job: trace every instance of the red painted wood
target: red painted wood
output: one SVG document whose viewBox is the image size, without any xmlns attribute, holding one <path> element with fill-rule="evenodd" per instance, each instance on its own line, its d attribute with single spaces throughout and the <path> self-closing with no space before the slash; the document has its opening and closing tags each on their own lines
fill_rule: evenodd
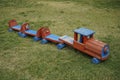
<svg viewBox="0 0 120 80">
<path fill-rule="evenodd" d="M 17 25 L 18 23 L 17 24 L 16 20 L 12 19 L 14 20 L 10 20 L 8 23 L 10 28 Z"/>
</svg>

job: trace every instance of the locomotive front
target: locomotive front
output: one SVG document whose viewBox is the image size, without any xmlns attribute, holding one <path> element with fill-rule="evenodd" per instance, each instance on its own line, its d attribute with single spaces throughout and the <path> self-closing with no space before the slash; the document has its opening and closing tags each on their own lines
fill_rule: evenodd
<svg viewBox="0 0 120 80">
<path fill-rule="evenodd" d="M 109 46 L 107 44 L 97 40 L 93 39 L 89 40 L 86 42 L 86 44 L 85 48 L 90 51 L 93 52 L 94 56 L 101 60 L 106 60 L 108 58 L 109 52 Z"/>
</svg>

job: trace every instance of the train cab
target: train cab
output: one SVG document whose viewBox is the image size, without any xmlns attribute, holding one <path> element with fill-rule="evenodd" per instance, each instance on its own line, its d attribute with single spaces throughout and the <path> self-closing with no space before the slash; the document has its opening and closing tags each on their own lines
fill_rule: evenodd
<svg viewBox="0 0 120 80">
<path fill-rule="evenodd" d="M 95 39 L 94 38 L 93 36 L 95 32 L 92 30 L 90 30 L 86 28 L 81 28 L 74 30 L 74 42 L 73 40 L 74 44 L 73 43 L 74 48 L 75 48 L 93 57 L 92 62 L 95 63 L 100 63 L 98 62 L 103 61 L 107 59 L 109 54 L 109 48 L 108 44 L 105 43 Z"/>
</svg>

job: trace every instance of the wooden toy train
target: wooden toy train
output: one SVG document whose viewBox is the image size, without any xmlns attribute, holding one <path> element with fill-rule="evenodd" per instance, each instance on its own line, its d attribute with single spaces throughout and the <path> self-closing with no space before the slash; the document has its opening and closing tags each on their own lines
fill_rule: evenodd
<svg viewBox="0 0 120 80">
<path fill-rule="evenodd" d="M 109 48 L 108 44 L 105 43 L 97 40 L 93 38 L 95 37 L 93 35 L 95 32 L 94 31 L 84 28 L 75 29 L 74 32 L 74 38 L 73 38 L 69 36 L 65 35 L 61 37 L 57 35 L 51 33 L 49 29 L 45 27 L 41 27 L 38 31 L 32 30 L 29 29 L 29 24 L 27 23 L 21 24 L 23 25 L 17 25 L 19 24 L 15 21 L 17 20 L 10 20 L 9 23 L 9 31 L 11 31 L 16 30 L 14 31 L 19 31 L 18 34 L 20 36 L 24 38 L 29 35 L 29 36 L 33 36 L 34 41 L 42 40 L 41 41 L 41 43 L 44 44 L 48 42 L 48 41 L 51 42 L 57 43 L 57 48 L 60 49 L 64 48 L 67 45 L 71 46 L 76 49 L 93 57 L 92 60 L 93 63 L 97 64 L 101 62 L 101 61 L 105 61 L 108 58 L 109 54 Z"/>
</svg>

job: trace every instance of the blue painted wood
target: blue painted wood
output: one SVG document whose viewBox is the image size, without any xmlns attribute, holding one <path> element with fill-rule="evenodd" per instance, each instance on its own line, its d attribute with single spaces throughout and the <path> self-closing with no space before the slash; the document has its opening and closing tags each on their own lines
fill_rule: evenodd
<svg viewBox="0 0 120 80">
<path fill-rule="evenodd" d="M 71 37 L 66 35 L 63 36 L 59 38 L 71 44 L 73 44 L 73 40 L 75 40 Z"/>
<path fill-rule="evenodd" d="M 95 31 L 85 28 L 80 28 L 73 31 L 81 35 L 85 36 L 89 36 L 95 33 Z"/>
<path fill-rule="evenodd" d="M 17 25 L 12 27 L 13 29 L 17 29 L 20 30 L 21 29 L 21 25 Z"/>
<path fill-rule="evenodd" d="M 49 34 L 51 35 L 46 36 L 46 38 L 51 39 L 57 41 L 59 41 L 59 37 L 61 37 L 54 34 Z"/>
<path fill-rule="evenodd" d="M 37 31 L 33 30 L 28 30 L 24 32 L 35 35 L 37 34 Z"/>
</svg>

